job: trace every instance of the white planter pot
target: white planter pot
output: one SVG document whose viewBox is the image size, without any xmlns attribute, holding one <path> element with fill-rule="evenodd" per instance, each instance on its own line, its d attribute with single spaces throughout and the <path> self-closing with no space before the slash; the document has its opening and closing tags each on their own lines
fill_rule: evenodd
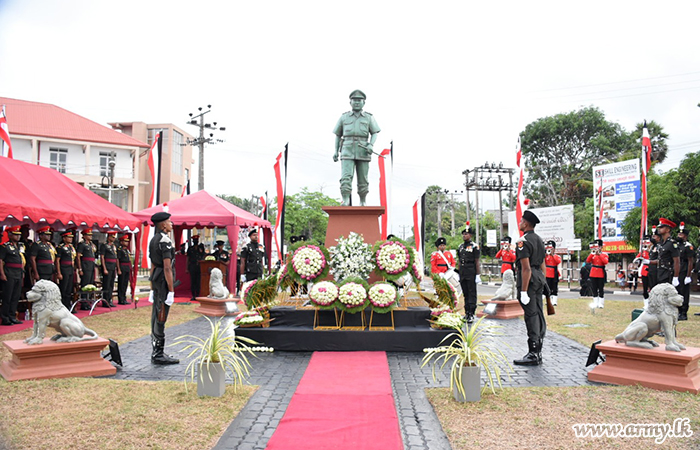
<svg viewBox="0 0 700 450">
<path fill-rule="evenodd" d="M 201 374 L 197 374 L 197 392 L 198 396 L 207 396 L 220 397 L 224 395 L 225 391 L 226 372 L 224 366 L 220 363 L 212 363 L 207 366 L 205 363 L 201 368 Z"/>
<path fill-rule="evenodd" d="M 453 386 L 453 397 L 460 402 L 473 402 L 480 401 L 481 386 L 480 375 L 480 366 L 463 366 L 461 377 L 465 395 L 464 396 L 460 393 L 456 383 Z"/>
</svg>

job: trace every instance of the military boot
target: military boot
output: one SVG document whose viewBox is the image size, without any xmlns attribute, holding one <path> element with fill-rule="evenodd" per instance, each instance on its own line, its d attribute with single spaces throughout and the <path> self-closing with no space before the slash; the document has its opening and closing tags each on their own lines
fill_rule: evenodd
<svg viewBox="0 0 700 450">
<path fill-rule="evenodd" d="M 537 350 L 537 343 L 530 340 L 528 342 L 529 352 L 521 359 L 512 361 L 517 365 L 530 366 L 535 366 L 541 364 L 541 355 L 538 359 Z"/>
<path fill-rule="evenodd" d="M 538 364 L 542 364 L 542 355 L 541 353 L 543 344 L 543 340 L 541 339 L 537 342 L 536 349 L 536 353 Z"/>
<path fill-rule="evenodd" d="M 153 350 L 152 354 L 151 359 L 152 364 L 157 365 L 166 365 L 179 364 L 179 360 L 168 355 L 164 354 L 164 340 L 153 340 L 152 342 Z"/>
</svg>

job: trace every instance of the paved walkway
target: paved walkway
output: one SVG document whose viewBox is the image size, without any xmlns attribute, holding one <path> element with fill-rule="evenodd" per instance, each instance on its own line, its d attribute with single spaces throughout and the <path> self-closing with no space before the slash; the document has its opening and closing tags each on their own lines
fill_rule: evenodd
<svg viewBox="0 0 700 450">
<path fill-rule="evenodd" d="M 250 384 L 261 386 L 223 434 L 215 449 L 263 449 L 277 426 L 307 366 L 311 352 L 277 352 L 263 355 L 252 361 Z M 449 386 L 449 380 L 446 371 L 434 383 L 430 366 L 421 369 L 422 353 L 410 353 L 388 352 L 388 358 L 394 394 L 404 445 L 407 450 L 433 450 L 450 449 L 450 445 L 424 392 L 425 387 Z M 549 331 L 543 351 L 544 365 L 536 367 L 514 367 L 512 378 L 502 380 L 504 386 L 522 387 L 537 386 L 576 386 L 589 384 L 584 366 L 588 351 L 585 347 L 565 337 Z M 186 362 L 173 366 L 154 366 L 150 364 L 150 338 L 146 337 L 120 346 L 124 367 L 112 378 L 134 380 L 183 380 Z M 502 336 L 492 337 L 514 348 L 502 348 L 508 359 L 520 358 L 526 352 L 525 326 L 521 319 L 493 322 L 504 327 L 500 331 Z M 179 335 L 188 334 L 203 336 L 209 332 L 209 323 L 203 317 L 167 329 L 168 343 Z M 178 350 L 171 346 L 169 353 L 176 354 Z"/>
</svg>

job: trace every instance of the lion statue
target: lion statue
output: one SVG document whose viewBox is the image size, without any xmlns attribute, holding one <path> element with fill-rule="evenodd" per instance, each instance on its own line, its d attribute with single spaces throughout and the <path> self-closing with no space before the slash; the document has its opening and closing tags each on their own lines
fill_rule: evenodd
<svg viewBox="0 0 700 450">
<path fill-rule="evenodd" d="M 209 297 L 216 299 L 225 299 L 229 297 L 229 290 L 224 286 L 223 281 L 223 275 L 220 269 L 215 268 L 210 272 L 209 293 Z"/>
<path fill-rule="evenodd" d="M 31 345 L 42 344 L 46 329 L 49 325 L 60 333 L 50 339 L 57 342 L 73 342 L 97 339 L 97 333 L 87 327 L 62 304 L 60 290 L 56 284 L 47 280 L 39 280 L 27 294 L 27 300 L 32 303 L 32 316 L 34 323 L 32 335 L 23 342 Z M 86 333 L 90 337 L 85 337 Z"/>
<path fill-rule="evenodd" d="M 517 295 L 515 279 L 514 273 L 512 269 L 507 269 L 503 274 L 503 282 L 492 298 L 489 300 L 503 300 L 516 299 Z"/>
<path fill-rule="evenodd" d="M 677 323 L 678 307 L 682 305 L 683 298 L 670 283 L 661 283 L 653 288 L 649 294 L 649 307 L 621 333 L 614 338 L 617 343 L 624 343 L 628 346 L 650 349 L 659 345 L 655 342 L 648 339 L 659 331 L 663 332 L 665 338 L 666 350 L 679 352 L 685 349 L 685 346 L 677 342 L 675 336 L 675 327 Z"/>
</svg>

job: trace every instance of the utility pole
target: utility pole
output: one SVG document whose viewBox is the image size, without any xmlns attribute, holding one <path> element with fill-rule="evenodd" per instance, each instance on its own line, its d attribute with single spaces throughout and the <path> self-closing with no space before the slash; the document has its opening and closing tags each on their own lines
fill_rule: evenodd
<svg viewBox="0 0 700 450">
<path fill-rule="evenodd" d="M 455 225 L 454 204 L 454 192 L 450 192 L 451 200 L 450 199 L 451 215 L 451 234 L 454 238 L 455 234 Z"/>
<path fill-rule="evenodd" d="M 437 230 L 438 238 L 442 237 L 441 230 L 441 204 L 439 196 L 441 195 L 438 191 L 437 196 L 437 203 L 436 201 L 437 207 Z"/>
<path fill-rule="evenodd" d="M 208 110 L 203 112 L 202 113 L 203 108 L 199 107 L 200 114 L 195 116 L 193 113 L 189 113 L 190 119 L 187 124 L 199 127 L 199 138 L 192 140 L 188 140 L 187 145 L 199 145 L 199 173 L 198 190 L 204 190 L 204 145 L 224 142 L 222 139 L 213 139 L 213 133 L 209 133 L 209 137 L 205 138 L 204 133 L 204 129 L 225 131 L 225 127 L 217 128 L 217 122 L 213 122 L 213 125 L 208 123 L 204 123 L 204 115 L 210 112 L 211 105 L 207 105 Z"/>
</svg>

